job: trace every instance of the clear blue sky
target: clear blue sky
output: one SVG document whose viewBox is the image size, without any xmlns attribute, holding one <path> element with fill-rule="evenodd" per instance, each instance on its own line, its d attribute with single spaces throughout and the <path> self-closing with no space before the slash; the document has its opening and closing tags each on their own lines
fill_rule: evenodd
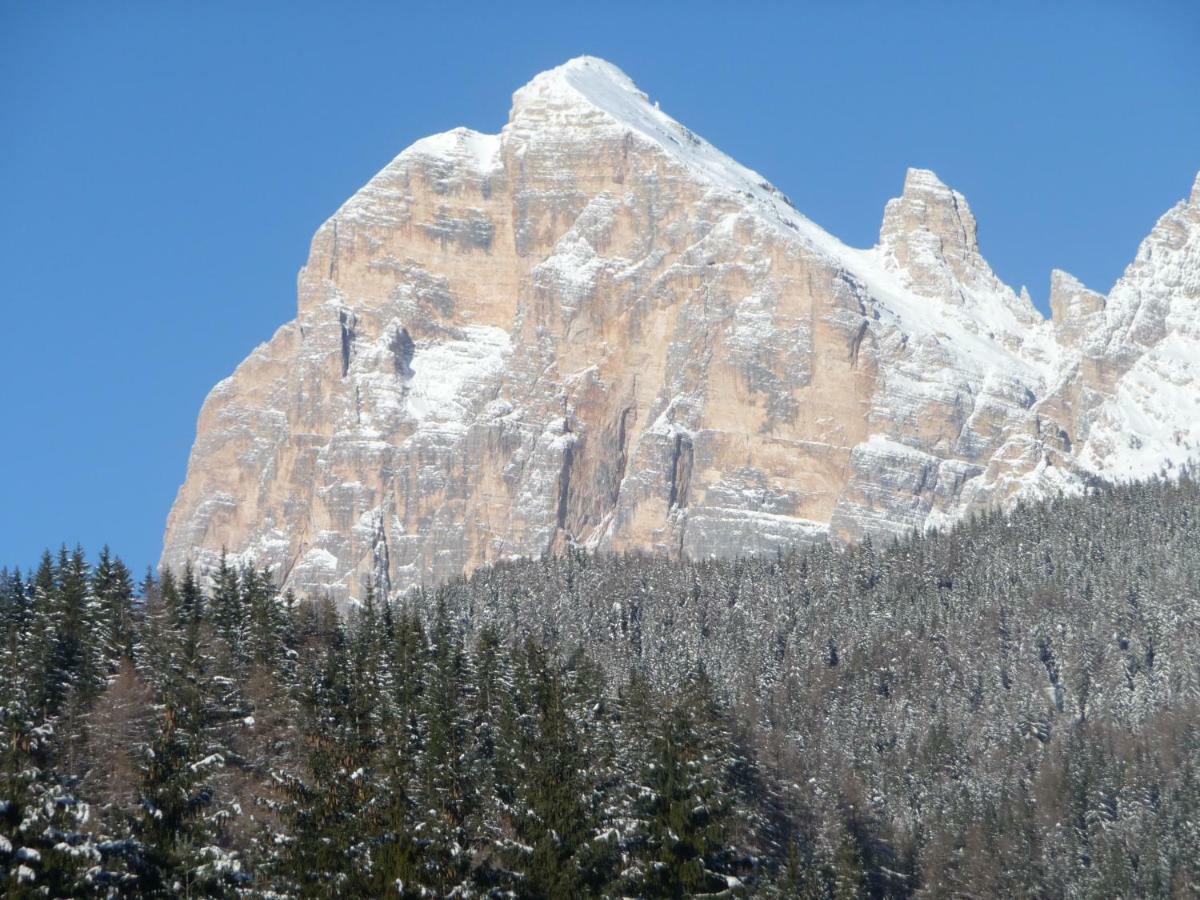
<svg viewBox="0 0 1200 900">
<path fill-rule="evenodd" d="M 853 245 L 873 244 L 885 200 L 898 193 L 906 166 L 929 167 L 966 194 L 979 220 L 983 250 L 1001 276 L 1044 303 L 1051 267 L 1063 267 L 1106 291 L 1158 216 L 1187 193 L 1200 164 L 1200 4 L 1195 2 L 738 4 L 617 2 L 527 4 L 277 3 L 67 3 L 0 0 L 0 297 L 4 338 L 0 446 L 0 562 L 29 565 L 45 546 L 80 541 L 93 552 L 106 541 L 138 568 L 156 560 L 166 515 L 184 473 L 198 411 L 207 390 L 294 313 L 294 284 L 314 229 L 350 194 L 413 139 L 459 125 L 495 132 L 505 120 L 512 91 L 538 72 L 584 52 L 613 60 L 672 115 L 778 185 L 814 220 Z"/>
</svg>

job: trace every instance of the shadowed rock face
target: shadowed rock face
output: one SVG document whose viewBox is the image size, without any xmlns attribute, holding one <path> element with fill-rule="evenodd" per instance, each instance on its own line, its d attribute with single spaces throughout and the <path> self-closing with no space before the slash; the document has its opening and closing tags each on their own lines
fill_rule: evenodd
<svg viewBox="0 0 1200 900">
<path fill-rule="evenodd" d="M 846 540 L 948 523 L 971 509 L 1023 495 L 1077 487 L 1090 472 L 1125 477 L 1154 473 L 1198 453 L 1200 412 L 1191 360 L 1200 358 L 1200 294 L 1197 288 L 1200 197 L 1166 214 L 1107 300 L 1059 272 L 1054 280 L 1054 324 L 998 280 L 981 256 L 967 201 L 927 171 L 910 170 L 901 197 L 888 203 L 878 247 L 849 249 L 802 216 L 775 189 L 660 112 L 614 66 L 585 57 L 541 75 L 515 94 L 509 124 L 495 137 L 461 129 L 414 143 L 320 227 L 299 280 L 298 315 L 211 392 L 202 410 L 187 477 L 169 518 L 162 563 L 212 565 L 223 548 L 274 569 L 288 587 L 354 597 L 368 576 L 390 592 L 435 582 L 495 560 L 579 546 L 708 556 L 768 551 L 827 535 Z"/>
</svg>

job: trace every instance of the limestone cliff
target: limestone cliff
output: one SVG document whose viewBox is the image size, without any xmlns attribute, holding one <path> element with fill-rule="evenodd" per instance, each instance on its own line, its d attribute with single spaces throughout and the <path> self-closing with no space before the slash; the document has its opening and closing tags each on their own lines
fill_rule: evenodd
<svg viewBox="0 0 1200 900">
<path fill-rule="evenodd" d="M 951 522 L 968 510 L 1026 494 L 1078 487 L 1089 474 L 1147 475 L 1194 457 L 1200 447 L 1200 395 L 1194 367 L 1200 345 L 1200 195 L 1168 212 L 1108 299 L 1056 273 L 1051 323 L 997 278 L 980 254 L 974 219 L 964 198 L 926 171 L 910 170 L 901 197 L 887 204 L 879 245 L 866 251 L 846 247 L 805 218 L 776 189 L 661 112 L 616 67 L 583 57 L 539 76 L 515 94 L 508 123 L 498 136 L 460 129 L 416 142 L 373 178 L 319 229 L 299 281 L 298 315 L 211 392 L 201 413 L 188 472 L 168 521 L 163 563 L 211 565 L 222 548 L 272 567 L 289 587 L 353 597 L 368 576 L 390 592 L 436 581 L 496 560 L 569 547 L 725 555 L 767 551 L 827 535 L 849 540 Z"/>
</svg>

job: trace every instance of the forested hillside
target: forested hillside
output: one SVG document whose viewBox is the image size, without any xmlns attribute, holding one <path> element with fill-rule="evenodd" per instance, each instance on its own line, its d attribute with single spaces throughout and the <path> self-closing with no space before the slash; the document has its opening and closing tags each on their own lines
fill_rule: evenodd
<svg viewBox="0 0 1200 900">
<path fill-rule="evenodd" d="M 48 554 L 33 569 L 0 573 L 0 877 L 8 896 L 803 897 L 1188 897 L 1200 893 L 1200 487 L 1187 475 L 1178 482 L 1131 485 L 1024 507 L 887 547 L 817 548 L 785 556 L 705 563 L 580 554 L 502 565 L 463 581 L 385 601 L 365 585 L 345 618 L 324 598 L 279 596 L 268 572 L 230 568 L 147 577 L 140 585 L 108 550 L 93 563 L 79 550 Z"/>
</svg>

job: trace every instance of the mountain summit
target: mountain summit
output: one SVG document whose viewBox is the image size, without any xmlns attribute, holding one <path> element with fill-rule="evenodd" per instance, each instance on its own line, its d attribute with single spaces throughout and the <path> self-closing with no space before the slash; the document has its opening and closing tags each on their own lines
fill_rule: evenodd
<svg viewBox="0 0 1200 900">
<path fill-rule="evenodd" d="M 162 562 L 210 566 L 222 549 L 273 567 L 287 586 L 354 597 L 368 577 L 389 592 L 446 578 L 493 561 L 578 546 L 705 556 L 769 551 L 829 535 L 846 541 L 951 523 L 972 509 L 1081 486 L 1092 476 L 1120 479 L 1167 473 L 1200 454 L 1200 191 L 1165 214 L 1107 297 L 1059 271 L 1052 280 L 1053 322 L 999 280 L 982 256 L 967 200 L 925 170 L 909 169 L 901 195 L 886 206 L 878 245 L 851 249 L 801 215 L 778 190 L 657 109 L 619 68 L 586 56 L 540 75 L 515 93 L 508 123 L 497 136 L 460 129 L 417 141 L 376 175 L 319 228 L 298 284 L 298 314 L 212 391 L 204 404 L 185 482 L 169 518 Z"/>
</svg>

